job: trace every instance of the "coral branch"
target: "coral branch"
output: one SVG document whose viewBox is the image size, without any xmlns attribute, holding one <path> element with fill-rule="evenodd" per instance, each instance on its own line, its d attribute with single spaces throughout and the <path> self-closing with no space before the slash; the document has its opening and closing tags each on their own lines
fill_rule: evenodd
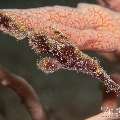
<svg viewBox="0 0 120 120">
<path fill-rule="evenodd" d="M 107 62 L 113 63 L 111 65 L 114 63 L 119 63 L 120 59 L 120 52 L 118 53 L 119 52 L 107 53 L 101 52 L 97 52 L 98 54 L 102 56 L 107 60 L 109 61 Z"/>
<path fill-rule="evenodd" d="M 36 93 L 32 87 L 22 78 L 8 72 L 8 71 L 1 69 L 0 70 L 0 85 L 2 85 L 2 86 L 10 88 L 21 98 L 22 102 L 27 108 L 31 115 L 32 119 L 33 120 L 46 120 L 46 115 L 41 104 L 40 104 Z"/>
<path fill-rule="evenodd" d="M 107 111 L 105 112 L 100 113 L 96 115 L 94 115 L 94 116 L 87 119 L 84 120 L 118 120 L 119 118 L 119 116 L 115 116 L 115 114 L 111 113 L 113 112 Z"/>
<path fill-rule="evenodd" d="M 57 6 L 51 7 L 45 7 L 33 9 L 11 9 L 5 10 L 7 9 L 0 10 L 0 30 L 4 32 L 6 32 L 14 36 L 19 39 L 22 39 L 26 37 L 31 31 L 46 32 L 47 34 L 50 38 L 54 35 L 56 30 L 62 33 L 67 37 L 69 41 L 68 42 L 76 46 L 81 50 L 87 50 L 102 51 L 111 52 L 116 50 L 120 51 L 120 46 L 117 44 L 120 42 L 119 37 L 120 39 L 120 14 L 112 11 L 106 8 L 101 7 L 96 5 L 84 4 L 80 4 L 79 7 L 75 8 Z"/>
<path fill-rule="evenodd" d="M 97 0 L 100 5 L 104 6 L 116 11 L 120 12 L 120 0 Z"/>
</svg>

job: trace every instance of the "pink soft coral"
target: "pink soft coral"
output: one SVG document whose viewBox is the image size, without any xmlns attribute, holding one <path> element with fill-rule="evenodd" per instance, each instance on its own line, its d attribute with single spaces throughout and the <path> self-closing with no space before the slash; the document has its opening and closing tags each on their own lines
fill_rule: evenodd
<svg viewBox="0 0 120 120">
<path fill-rule="evenodd" d="M 13 31 L 10 30 L 4 26 L 5 22 L 6 21 L 2 22 L 1 23 L 0 31 L 1 30 L 5 32 L 9 32 L 14 36 L 15 36 L 19 39 L 21 39 L 30 35 L 28 34 L 32 31 L 42 32 L 46 32 L 50 38 L 51 37 L 55 34 L 56 31 L 60 32 L 66 36 L 69 40 L 70 43 L 76 46 L 81 50 L 86 50 L 103 51 L 110 52 L 115 51 L 119 51 L 120 47 L 118 43 L 120 42 L 120 14 L 112 11 L 106 8 L 101 7 L 97 5 L 85 4 L 79 4 L 77 8 L 64 7 L 58 6 L 51 7 L 47 7 L 32 9 L 20 10 L 22 9 L 16 9 L 12 10 L 8 9 L 0 10 L 1 16 L 1 21 L 3 20 L 2 16 L 5 16 L 9 18 L 11 22 L 7 24 L 9 24 L 13 30 Z"/>
</svg>

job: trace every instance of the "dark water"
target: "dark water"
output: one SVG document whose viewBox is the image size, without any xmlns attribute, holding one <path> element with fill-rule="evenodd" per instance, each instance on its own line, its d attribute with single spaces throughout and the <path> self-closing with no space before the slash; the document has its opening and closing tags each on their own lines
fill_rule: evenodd
<svg viewBox="0 0 120 120">
<path fill-rule="evenodd" d="M 50 115 L 54 118 L 57 118 L 54 120 L 82 120 L 87 117 L 99 112 L 100 111 L 101 99 L 101 93 L 99 87 L 99 82 L 96 80 L 94 80 L 88 76 L 84 75 L 80 73 L 79 74 L 71 71 L 63 70 L 54 73 L 50 75 L 47 75 L 38 70 L 36 66 L 36 61 L 38 58 L 38 56 L 34 54 L 34 53 L 28 46 L 28 45 L 27 41 L 16 42 L 15 39 L 7 35 L 0 33 L 0 62 L 1 66 L 3 66 L 7 68 L 11 71 L 27 79 L 29 83 L 33 86 L 39 95 L 41 103 L 42 103 L 47 110 Z M 29 115 L 27 111 L 24 106 L 20 103 L 20 100 L 18 96 L 12 91 L 8 89 L 4 88 L 0 88 L 0 111 L 1 115 L 0 120 L 31 120 Z M 0 8 L 27 8 L 44 6 L 49 5 L 49 6 L 54 5 L 63 5 L 75 7 L 80 2 L 88 2 L 95 3 L 95 1 L 93 0 L 0 0 Z M 106 69 L 107 67 L 108 66 L 104 64 Z M 5 119 L 1 117 L 4 115 Z"/>
</svg>

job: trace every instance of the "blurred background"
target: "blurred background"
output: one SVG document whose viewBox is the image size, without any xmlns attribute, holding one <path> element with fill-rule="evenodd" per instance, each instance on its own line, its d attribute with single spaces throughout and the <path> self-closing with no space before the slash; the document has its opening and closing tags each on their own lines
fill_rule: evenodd
<svg viewBox="0 0 120 120">
<path fill-rule="evenodd" d="M 93 79 L 89 76 L 85 75 L 81 73 L 77 73 L 72 71 L 62 70 L 55 72 L 56 73 L 46 75 L 46 74 L 37 69 L 36 65 L 36 61 L 38 57 L 28 46 L 27 40 L 22 41 L 18 42 L 13 38 L 9 36 L 2 33 L 0 33 L 0 65 L 6 68 L 12 72 L 25 78 L 33 87 L 37 92 L 39 96 L 41 102 L 50 116 L 51 116 L 52 120 L 82 120 L 86 118 L 95 114 L 99 113 L 102 101 L 102 97 L 100 89 L 100 82 L 97 80 Z M 31 120 L 30 116 L 28 112 L 25 107 L 21 104 L 19 97 L 12 91 L 9 89 L 4 88 L 0 87 L 0 120 Z M 95 3 L 95 0 L 0 0 L 0 8 L 29 8 L 45 6 L 59 5 L 63 5 L 67 6 L 76 7 L 78 3 L 82 2 L 91 3 Z M 93 56 L 98 57 L 102 66 L 108 71 L 108 73 L 111 71 L 109 67 L 109 63 L 101 57 L 94 53 L 87 53 Z"/>
</svg>

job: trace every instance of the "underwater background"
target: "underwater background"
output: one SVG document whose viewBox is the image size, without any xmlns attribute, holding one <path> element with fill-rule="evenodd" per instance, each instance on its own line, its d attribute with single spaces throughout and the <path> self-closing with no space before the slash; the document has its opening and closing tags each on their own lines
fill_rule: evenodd
<svg viewBox="0 0 120 120">
<path fill-rule="evenodd" d="M 77 73 L 72 71 L 62 70 L 60 70 L 52 74 L 48 74 L 48 75 L 37 69 L 36 62 L 39 58 L 29 46 L 27 40 L 22 40 L 24 41 L 17 42 L 15 38 L 11 37 L 8 35 L 1 33 L 0 34 L 0 64 L 1 66 L 6 68 L 12 72 L 25 78 L 33 87 L 37 92 L 39 96 L 41 102 L 45 108 L 49 116 L 51 116 L 51 120 L 82 120 L 100 112 L 100 106 L 102 102 L 102 97 L 100 89 L 100 82 L 88 76 L 81 73 Z M 19 98 L 12 90 L 1 87 L 0 88 L 0 120 L 31 120 L 30 116 L 27 110 L 26 109 L 22 104 Z M 30 8 L 46 6 L 58 5 L 62 5 L 67 6 L 76 7 L 78 3 L 82 2 L 91 3 L 95 3 L 95 0 L 0 0 L 0 9 L 7 8 Z M 100 63 L 108 72 L 113 71 L 109 69 L 109 63 L 95 53 L 90 52 L 88 53 L 92 56 L 98 57 L 100 61 Z"/>
</svg>

